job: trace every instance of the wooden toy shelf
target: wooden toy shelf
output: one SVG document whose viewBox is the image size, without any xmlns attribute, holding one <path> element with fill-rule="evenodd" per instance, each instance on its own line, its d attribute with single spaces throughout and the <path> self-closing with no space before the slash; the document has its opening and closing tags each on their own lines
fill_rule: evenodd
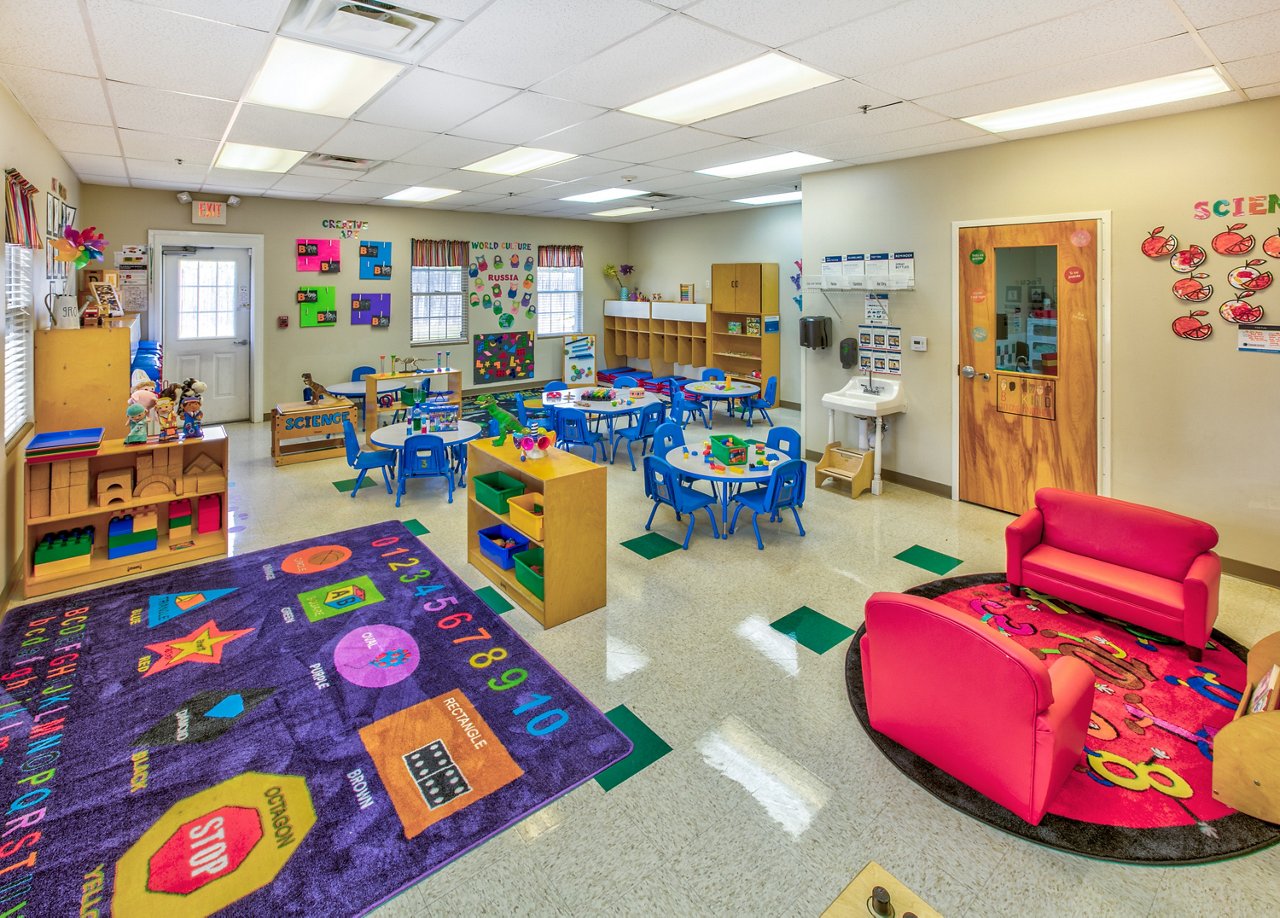
<svg viewBox="0 0 1280 918">
<path fill-rule="evenodd" d="M 468 443 L 468 477 L 500 471 L 526 484 L 525 493 L 541 492 L 545 507 L 543 539 L 530 542 L 544 550 L 544 598 L 540 600 L 517 581 L 515 570 L 503 570 L 479 549 L 478 531 L 501 522 L 510 525 L 509 515 L 496 513 L 468 496 L 468 560 L 547 629 L 602 607 L 607 601 L 606 550 L 606 468 L 560 449 L 552 448 L 543 459 L 520 461 L 520 452 L 509 439 L 499 448 L 487 437 Z"/>
<path fill-rule="evenodd" d="M 372 445 L 370 438 L 373 431 L 380 427 L 380 419 L 382 415 L 395 412 L 401 408 L 398 392 L 391 393 L 394 405 L 386 409 L 378 406 L 378 382 L 386 380 L 405 380 L 406 387 L 414 384 L 410 380 L 422 381 L 430 379 L 433 393 L 449 392 L 448 401 L 460 408 L 462 399 L 462 375 L 460 370 L 449 368 L 442 369 L 401 373 L 368 374 L 364 378 L 366 384 L 364 420 L 364 431 L 366 435 L 366 442 Z M 440 379 L 445 380 L 442 386 Z"/>
<path fill-rule="evenodd" d="M 780 334 L 778 330 L 778 265 L 773 263 L 712 264 L 712 310 L 709 347 L 714 366 L 725 371 L 727 377 L 734 377 L 759 385 L 762 389 L 770 376 L 780 376 Z M 751 376 L 755 372 L 760 373 L 758 378 Z"/>
<path fill-rule="evenodd" d="M 223 426 L 205 427 L 203 439 L 125 446 L 122 439 L 104 439 L 95 456 L 44 463 L 24 463 L 25 523 L 24 568 L 24 594 L 28 598 L 210 557 L 227 554 L 226 505 L 228 457 L 228 439 Z M 95 528 L 93 548 L 84 566 L 43 575 L 36 574 L 34 550 L 46 534 L 87 526 Z M 114 516 L 151 507 L 158 511 L 156 549 L 113 559 L 107 557 L 108 523 Z M 200 533 L 193 527 L 190 535 L 177 540 L 178 548 L 170 546 L 167 510 L 170 501 L 190 500 L 193 519 L 197 514 L 199 497 L 217 495 L 220 511 L 218 530 Z M 128 496 L 102 506 L 99 496 L 99 475 L 127 472 Z M 71 510 L 43 512 L 53 490 L 64 487 L 72 493 Z M 151 472 L 143 477 L 137 474 L 139 458 Z M 69 475 L 68 485 L 55 483 Z"/>
<path fill-rule="evenodd" d="M 650 371 L 657 377 L 674 375 L 677 365 L 688 367 L 708 365 L 707 304 L 698 303 L 606 301 L 604 305 L 604 358 L 608 366 L 628 365 L 638 360 L 650 361 Z"/>
<path fill-rule="evenodd" d="M 1273 665 L 1280 664 L 1280 631 L 1258 641 L 1248 654 L 1247 685 L 1234 719 L 1215 735 L 1213 750 L 1213 796 L 1223 804 L 1268 822 L 1280 824 L 1280 708 L 1280 686 L 1274 687 L 1266 710 L 1248 714 L 1254 688 Z"/>
</svg>

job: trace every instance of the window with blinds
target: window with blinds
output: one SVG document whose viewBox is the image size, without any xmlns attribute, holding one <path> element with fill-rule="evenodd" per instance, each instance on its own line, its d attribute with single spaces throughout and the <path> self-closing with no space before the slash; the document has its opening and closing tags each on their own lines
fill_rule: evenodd
<svg viewBox="0 0 1280 918">
<path fill-rule="evenodd" d="M 33 264 L 31 248 L 6 243 L 5 250 L 4 379 L 4 438 L 7 447 L 12 439 L 32 418 L 32 344 L 34 312 L 32 277 Z"/>
<path fill-rule="evenodd" d="M 539 336 L 555 336 L 581 333 L 582 328 L 583 267 L 539 267 L 537 269 L 537 332 Z"/>
<path fill-rule="evenodd" d="M 411 319 L 410 338 L 411 344 L 429 344 L 462 343 L 466 341 L 467 329 L 463 295 L 463 268 L 456 266 L 412 266 L 411 271 Z"/>
</svg>

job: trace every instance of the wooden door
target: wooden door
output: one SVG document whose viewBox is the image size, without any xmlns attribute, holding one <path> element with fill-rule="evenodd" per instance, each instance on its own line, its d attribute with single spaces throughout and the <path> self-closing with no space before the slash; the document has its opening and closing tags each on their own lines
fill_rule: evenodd
<svg viewBox="0 0 1280 918">
<path fill-rule="evenodd" d="M 961 228 L 959 235 L 959 499 L 1019 514 L 1032 505 L 1035 490 L 1050 485 L 1092 494 L 1097 492 L 1097 255 L 1099 226 L 1096 220 Z"/>
<path fill-rule="evenodd" d="M 733 312 L 737 310 L 737 266 L 732 264 L 712 264 L 712 305 L 714 310 L 720 312 Z"/>
</svg>

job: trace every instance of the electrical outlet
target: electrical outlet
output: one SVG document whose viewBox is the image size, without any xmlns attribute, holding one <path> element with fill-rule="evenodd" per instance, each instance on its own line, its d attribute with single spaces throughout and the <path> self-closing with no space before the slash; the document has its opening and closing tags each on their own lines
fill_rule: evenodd
<svg viewBox="0 0 1280 918">
<path fill-rule="evenodd" d="M 928 339 L 924 336 L 911 336 L 911 350 L 916 351 L 927 351 Z"/>
</svg>

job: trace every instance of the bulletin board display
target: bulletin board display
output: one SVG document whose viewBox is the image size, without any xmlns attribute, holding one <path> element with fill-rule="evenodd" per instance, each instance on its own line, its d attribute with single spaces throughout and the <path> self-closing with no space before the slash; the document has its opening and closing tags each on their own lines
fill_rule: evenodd
<svg viewBox="0 0 1280 918">
<path fill-rule="evenodd" d="M 536 317 L 536 276 L 534 247 L 532 243 L 512 242 L 470 242 L 470 262 L 468 268 L 468 300 L 470 308 L 480 308 L 495 314 L 500 328 L 509 329 L 519 324 L 526 324 Z"/>
<path fill-rule="evenodd" d="M 361 280 L 390 280 L 392 275 L 392 243 L 385 241 L 362 241 L 359 245 L 359 276 Z"/>
<path fill-rule="evenodd" d="M 391 318 L 391 293 L 351 293 L 351 322 L 352 326 L 361 325 L 367 325 L 377 328 L 389 328 Z"/>
<path fill-rule="evenodd" d="M 296 271 L 301 272 L 317 272 L 321 274 L 340 274 L 340 239 L 309 239 L 297 238 L 296 243 Z"/>
<path fill-rule="evenodd" d="M 533 335 L 527 331 L 510 333 L 474 334 L 474 367 L 473 384 L 480 384 L 533 378 L 534 372 L 534 354 Z"/>
<path fill-rule="evenodd" d="M 336 325 L 337 317 L 335 288 L 331 286 L 309 286 L 298 288 L 296 297 L 299 308 L 299 323 L 301 327 L 324 327 Z"/>
<path fill-rule="evenodd" d="M 596 379 L 596 347 L 594 335 L 581 335 L 564 338 L 564 358 L 562 379 L 567 385 L 582 384 L 593 385 Z"/>
</svg>

